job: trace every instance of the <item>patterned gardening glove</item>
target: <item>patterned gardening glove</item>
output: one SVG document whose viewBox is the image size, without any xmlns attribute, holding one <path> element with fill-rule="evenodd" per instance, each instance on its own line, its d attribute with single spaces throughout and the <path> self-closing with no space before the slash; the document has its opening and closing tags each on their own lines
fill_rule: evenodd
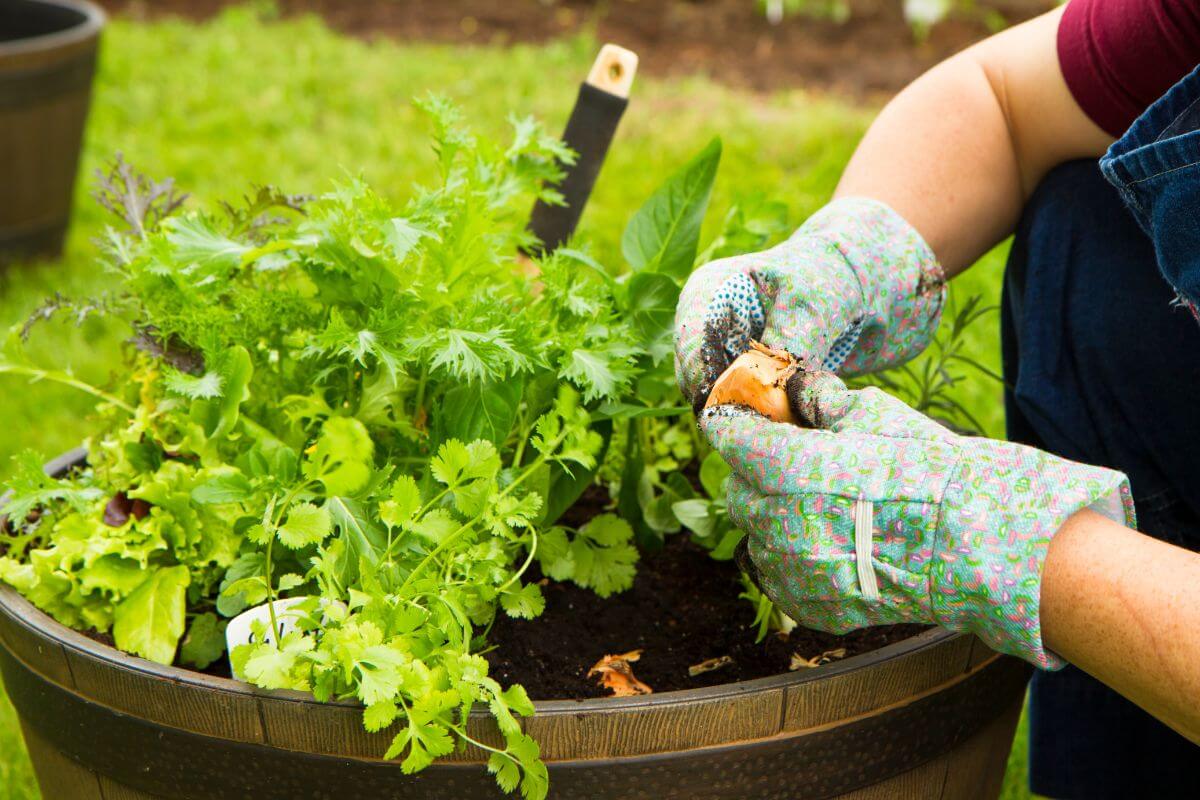
<svg viewBox="0 0 1200 800">
<path fill-rule="evenodd" d="M 714 383 L 731 361 L 747 349 L 751 338 L 792 353 L 808 368 L 862 374 L 908 359 L 923 350 L 938 323 L 945 293 L 943 273 L 920 234 L 885 204 L 860 197 L 835 200 L 810 218 L 790 239 L 767 251 L 710 262 L 694 272 L 683 289 L 676 314 L 676 374 L 684 395 L 697 407 L 706 399 Z"/>
<path fill-rule="evenodd" d="M 957 435 L 875 388 L 853 391 L 828 372 L 803 375 L 792 402 L 817 429 L 772 422 L 749 410 L 722 405 L 705 411 L 700 422 L 706 437 L 732 467 L 727 503 L 732 520 L 747 533 L 748 554 L 757 569 L 760 586 L 792 618 L 812 628 L 839 633 L 870 625 L 928 621 L 974 634 L 995 650 L 1013 654 L 1044 668 L 1059 668 L 1063 662 L 1043 648 L 1039 615 L 1041 572 L 1050 539 L 1070 515 L 1086 506 L 1133 527 L 1134 512 L 1126 477 L 1116 471 L 1074 463 L 1026 446 Z"/>
</svg>

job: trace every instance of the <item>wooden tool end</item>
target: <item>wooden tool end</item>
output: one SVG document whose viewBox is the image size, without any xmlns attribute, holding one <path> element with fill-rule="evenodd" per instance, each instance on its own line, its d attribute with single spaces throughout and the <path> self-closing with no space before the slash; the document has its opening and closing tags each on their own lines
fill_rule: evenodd
<svg viewBox="0 0 1200 800">
<path fill-rule="evenodd" d="M 586 79 L 586 83 L 619 97 L 628 98 L 637 69 L 639 60 L 636 53 L 614 44 L 609 43 L 603 45 Z"/>
</svg>

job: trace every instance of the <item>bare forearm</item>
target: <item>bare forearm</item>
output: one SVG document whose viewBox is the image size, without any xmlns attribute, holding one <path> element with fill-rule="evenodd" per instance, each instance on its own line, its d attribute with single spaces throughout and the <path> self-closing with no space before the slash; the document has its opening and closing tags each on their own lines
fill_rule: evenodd
<svg viewBox="0 0 1200 800">
<path fill-rule="evenodd" d="M 1043 638 L 1049 648 L 1120 693 L 1193 741 L 1200 742 L 1200 556 L 1139 534 L 1088 510 L 1074 514 L 1052 541 L 1043 572 L 1041 611 Z"/>
<path fill-rule="evenodd" d="M 1029 194 L 1048 169 L 1070 159 L 1100 155 L 1112 140 L 1084 115 L 1070 94 L 1058 64 L 1056 35 L 1061 9 L 994 36 L 939 65 L 901 92 L 879 115 L 852 158 L 837 189 L 836 196 L 867 196 L 886 202 L 921 232 L 951 277 L 961 271 L 1010 233 Z"/>
</svg>

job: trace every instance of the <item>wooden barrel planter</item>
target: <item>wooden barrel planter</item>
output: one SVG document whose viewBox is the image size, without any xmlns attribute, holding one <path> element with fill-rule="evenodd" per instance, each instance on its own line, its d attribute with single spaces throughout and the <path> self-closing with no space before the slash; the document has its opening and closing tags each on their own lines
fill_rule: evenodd
<svg viewBox="0 0 1200 800">
<path fill-rule="evenodd" d="M 53 255 L 60 251 L 67 228 L 85 121 L 88 110 L 99 35 L 105 16 L 98 7 L 82 0 L 5 0 L 0 3 L 0 174 L 3 178 L 0 194 L 0 259 L 34 255 Z"/>
<path fill-rule="evenodd" d="M 551 776 L 551 797 L 584 800 L 652 798 L 725 798 L 984 799 L 998 796 L 1030 669 L 1020 661 L 996 655 L 971 636 L 931 630 L 909 639 L 823 667 L 741 683 L 631 698 L 537 702 L 537 714 L 522 723 L 539 742 Z M 125 654 L 56 623 L 10 589 L 0 589 L 0 671 L 17 712 L 44 797 L 89 800 L 280 798 L 496 798 L 502 796 L 483 766 L 485 753 L 472 746 L 411 777 L 382 757 L 391 736 L 363 731 L 360 708 L 350 703 L 322 704 L 303 693 L 260 690 L 243 683 L 156 664 Z M 480 742 L 499 740 L 490 717 L 478 715 L 467 725 Z"/>
</svg>

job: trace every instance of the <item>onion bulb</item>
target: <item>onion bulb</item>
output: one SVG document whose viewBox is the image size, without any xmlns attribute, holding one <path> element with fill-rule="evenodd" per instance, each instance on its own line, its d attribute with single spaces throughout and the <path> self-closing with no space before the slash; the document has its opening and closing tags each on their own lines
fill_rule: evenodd
<svg viewBox="0 0 1200 800">
<path fill-rule="evenodd" d="M 801 368 L 799 363 L 788 351 L 768 347 L 758 342 L 751 342 L 751 348 L 734 360 L 716 381 L 705 404 L 705 408 L 729 404 L 747 406 L 773 421 L 803 424 L 791 407 L 786 390 L 787 381 Z"/>
</svg>

